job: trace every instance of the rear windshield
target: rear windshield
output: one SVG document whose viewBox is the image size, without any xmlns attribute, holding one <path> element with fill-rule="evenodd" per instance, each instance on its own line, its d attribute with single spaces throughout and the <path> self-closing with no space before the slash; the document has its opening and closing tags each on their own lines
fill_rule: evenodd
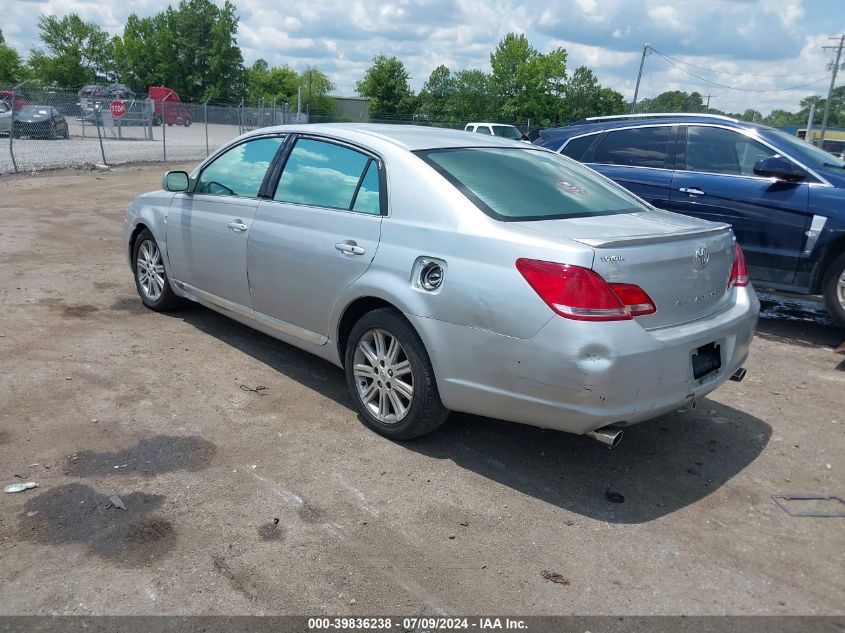
<svg viewBox="0 0 845 633">
<path fill-rule="evenodd" d="M 502 221 L 521 221 L 554 219 L 637 212 L 645 209 L 642 203 L 619 187 L 608 182 L 592 171 L 556 154 L 540 150 L 510 148 L 461 148 L 423 151 L 416 153 L 454 185 L 488 215 Z"/>
<path fill-rule="evenodd" d="M 515 140 L 520 140 L 522 136 L 518 129 L 513 126 L 493 125 L 492 127 L 494 135 L 497 136 L 514 139 Z"/>
</svg>

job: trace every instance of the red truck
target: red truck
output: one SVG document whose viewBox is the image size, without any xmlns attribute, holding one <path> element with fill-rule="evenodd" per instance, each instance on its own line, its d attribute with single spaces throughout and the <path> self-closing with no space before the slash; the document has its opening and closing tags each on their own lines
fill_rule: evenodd
<svg viewBox="0 0 845 633">
<path fill-rule="evenodd" d="M 153 125 L 158 126 L 163 122 L 170 126 L 174 125 L 183 125 L 188 128 L 192 122 L 192 114 L 190 108 L 183 104 L 178 94 L 170 88 L 159 86 L 159 87 L 149 87 L 148 97 L 153 101 Z"/>
<path fill-rule="evenodd" d="M 4 101 L 11 106 L 13 100 L 14 98 L 14 107 L 16 113 L 26 106 L 30 104 L 21 94 L 11 90 L 0 90 L 0 100 Z"/>
</svg>

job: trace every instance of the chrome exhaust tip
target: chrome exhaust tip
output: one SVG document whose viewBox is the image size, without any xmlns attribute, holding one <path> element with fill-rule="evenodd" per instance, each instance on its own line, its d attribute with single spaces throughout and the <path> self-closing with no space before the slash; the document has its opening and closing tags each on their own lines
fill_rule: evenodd
<svg viewBox="0 0 845 633">
<path fill-rule="evenodd" d="M 624 431 L 620 429 L 611 427 L 603 427 L 587 433 L 585 435 L 607 446 L 612 449 L 619 445 L 624 435 Z"/>
<path fill-rule="evenodd" d="M 739 368 L 730 378 L 731 381 L 740 382 L 743 380 L 747 372 L 745 368 Z"/>
</svg>

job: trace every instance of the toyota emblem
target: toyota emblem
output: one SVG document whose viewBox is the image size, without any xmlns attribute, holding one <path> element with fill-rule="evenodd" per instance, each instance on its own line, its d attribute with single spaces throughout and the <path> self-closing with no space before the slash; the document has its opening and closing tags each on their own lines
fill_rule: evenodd
<svg viewBox="0 0 845 633">
<path fill-rule="evenodd" d="M 700 246 L 695 250 L 694 260 L 694 264 L 697 269 L 702 269 L 706 267 L 709 262 L 710 257 L 710 253 L 709 249 L 705 246 Z"/>
</svg>

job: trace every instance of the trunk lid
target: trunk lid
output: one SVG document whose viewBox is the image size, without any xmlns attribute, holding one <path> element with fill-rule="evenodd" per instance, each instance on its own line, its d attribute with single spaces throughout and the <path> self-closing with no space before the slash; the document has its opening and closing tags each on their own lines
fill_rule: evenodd
<svg viewBox="0 0 845 633">
<path fill-rule="evenodd" d="M 705 317 L 724 308 L 730 300 L 726 290 L 735 254 L 735 239 L 729 226 L 661 211 L 644 211 L 635 213 L 585 217 L 527 223 L 524 228 L 547 235 L 579 242 L 595 250 L 593 269 L 609 282 L 638 284 L 651 298 L 657 309 L 654 314 L 634 317 L 644 328 L 658 328 L 681 324 Z"/>
</svg>

